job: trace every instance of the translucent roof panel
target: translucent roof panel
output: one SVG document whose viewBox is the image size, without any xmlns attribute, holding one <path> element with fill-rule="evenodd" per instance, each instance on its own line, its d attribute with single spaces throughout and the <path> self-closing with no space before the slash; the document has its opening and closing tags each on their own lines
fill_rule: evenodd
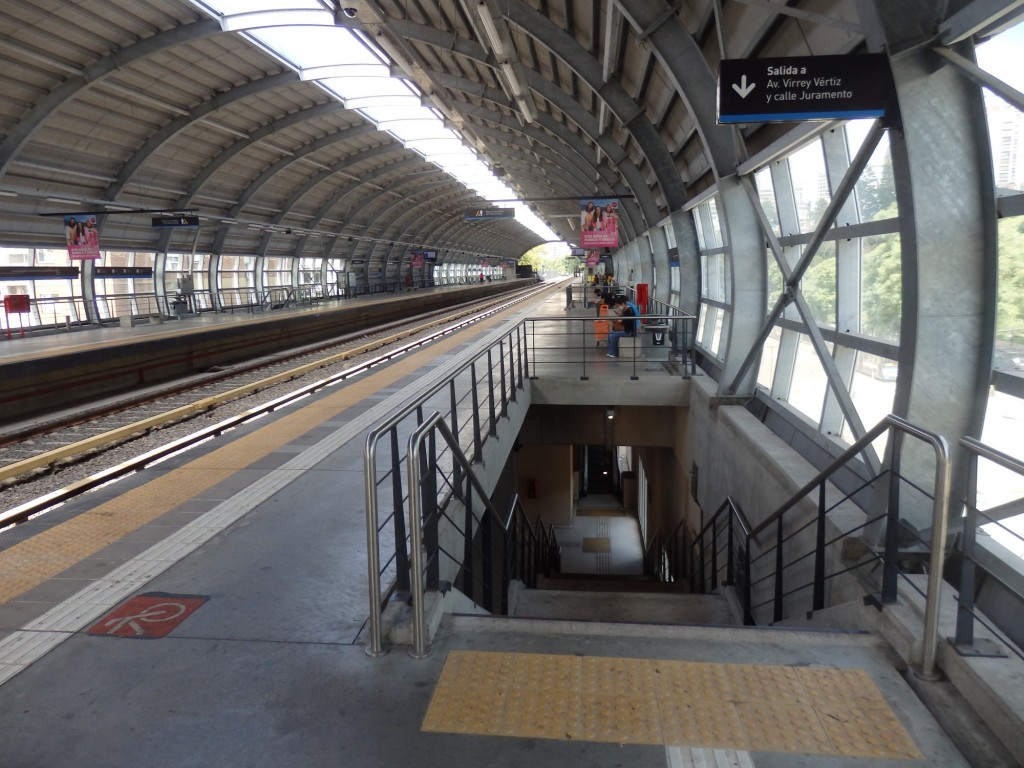
<svg viewBox="0 0 1024 768">
<path fill-rule="evenodd" d="M 440 114 L 422 104 L 421 95 L 416 86 L 404 79 L 390 76 L 389 59 L 367 39 L 347 28 L 334 24 L 334 14 L 316 0 L 193 0 L 194 4 L 220 19 L 224 30 L 244 32 L 284 63 L 299 72 L 301 79 L 316 82 L 350 109 L 357 111 L 374 124 L 443 169 L 466 186 L 489 200 L 510 199 L 516 197 L 465 144 L 457 133 L 444 127 Z M 517 220 L 546 239 L 554 239 L 554 233 L 522 204 Z"/>
</svg>

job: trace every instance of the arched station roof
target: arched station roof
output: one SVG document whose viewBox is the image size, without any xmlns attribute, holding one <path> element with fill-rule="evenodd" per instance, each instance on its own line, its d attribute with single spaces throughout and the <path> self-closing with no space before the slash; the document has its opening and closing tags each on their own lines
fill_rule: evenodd
<svg viewBox="0 0 1024 768">
<path fill-rule="evenodd" d="M 103 212 L 103 245 L 110 249 L 343 257 L 385 261 L 409 247 L 425 246 L 453 254 L 515 258 L 544 239 L 512 219 L 466 223 L 462 212 L 490 204 L 433 164 L 256 44 L 244 31 L 226 31 L 220 20 L 188 0 L 96 0 L 37 2 L 12 0 L 0 6 L 0 186 L 5 244 L 58 245 L 62 228 L 42 214 L 81 210 Z M 802 55 L 867 51 L 870 37 L 855 0 L 768 2 L 764 0 L 701 0 L 673 4 L 643 0 L 443 0 L 434 3 L 411 0 L 309 0 L 303 3 L 246 3 L 247 8 L 306 6 L 330 12 L 335 23 L 363 33 L 463 139 L 561 238 L 577 240 L 578 197 L 621 197 L 623 245 L 631 242 L 786 129 L 752 126 L 738 142 L 734 128 L 715 125 L 715 73 L 721 57 Z M 125 213 L 124 209 L 198 211 L 200 231 L 154 229 L 147 215 Z"/>
<path fill-rule="evenodd" d="M 1024 376 L 1000 369 L 996 340 L 1000 219 L 1024 215 L 1024 193 L 996 179 L 993 150 L 983 97 L 989 93 L 1022 112 L 1024 95 L 976 65 L 977 45 L 1018 24 L 1024 14 L 1020 0 L 234 0 L 4 0 L 0 13 L 0 245 L 63 248 L 64 230 L 56 214 L 88 210 L 100 216 L 103 250 L 349 259 L 382 274 L 423 246 L 450 264 L 515 259 L 546 238 L 516 219 L 468 221 L 463 213 L 502 202 L 474 191 L 260 42 L 244 19 L 284 7 L 306 9 L 378 53 L 380 64 L 414 88 L 418 107 L 428 107 L 558 237 L 577 242 L 580 198 L 620 199 L 620 244 L 610 263 L 658 290 L 659 298 L 700 318 L 696 347 L 722 398 L 761 398 L 766 420 L 807 453 L 830 451 L 838 441 L 859 438 L 871 422 L 858 408 L 854 373 L 864 358 L 878 358 L 899 367 L 890 411 L 955 440 L 982 433 L 990 388 L 1022 397 Z M 874 123 L 858 147 L 848 141 L 843 120 L 718 125 L 718 70 L 723 60 L 868 54 L 883 53 L 891 70 L 898 112 L 896 125 Z M 878 220 L 860 216 L 855 188 L 884 132 L 895 205 Z M 789 158 L 812 143 L 820 156 L 823 210 L 812 223 L 798 210 Z M 812 301 L 802 284 L 824 243 L 831 252 L 827 291 Z M 883 329 L 866 322 L 863 298 L 883 285 L 894 325 Z M 156 228 L 142 211 L 196 211 L 199 228 Z M 862 255 L 882 239 L 895 255 L 893 274 L 868 274 Z"/>
</svg>

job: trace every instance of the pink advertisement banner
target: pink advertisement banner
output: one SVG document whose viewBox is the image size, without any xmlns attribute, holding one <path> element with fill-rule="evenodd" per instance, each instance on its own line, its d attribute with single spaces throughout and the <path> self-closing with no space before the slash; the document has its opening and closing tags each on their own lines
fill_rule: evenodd
<svg viewBox="0 0 1024 768">
<path fill-rule="evenodd" d="M 73 260 L 94 260 L 100 258 L 99 239 L 96 216 L 91 214 L 76 215 L 64 215 L 65 235 L 69 258 Z"/>
<path fill-rule="evenodd" d="M 580 246 L 584 248 L 617 248 L 619 244 L 618 239 L 618 199 L 612 198 L 580 200 Z"/>
</svg>

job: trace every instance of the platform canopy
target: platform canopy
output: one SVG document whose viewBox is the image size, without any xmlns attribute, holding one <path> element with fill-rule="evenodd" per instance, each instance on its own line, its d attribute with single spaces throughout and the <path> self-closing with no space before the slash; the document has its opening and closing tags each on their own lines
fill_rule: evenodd
<svg viewBox="0 0 1024 768">
<path fill-rule="evenodd" d="M 432 249 L 442 256 L 516 258 L 544 240 L 580 241 L 580 200 L 594 198 L 617 200 L 619 247 L 633 241 L 737 166 L 735 131 L 742 131 L 747 153 L 774 141 L 785 129 L 774 126 L 719 126 L 716 119 L 717 71 L 722 58 L 858 53 L 870 48 L 853 0 L 822 0 L 806 11 L 797 3 L 750 0 L 695 0 L 677 4 L 641 0 L 178 0 L 15 0 L 0 5 L 0 201 L 4 245 L 58 246 L 65 236 L 59 218 L 39 214 L 95 214 L 104 249 L 355 258 L 386 262 L 396 250 Z M 517 216 L 476 220 L 464 211 L 514 206 Z M 153 216 L 197 217 L 198 226 L 152 227 Z"/>
</svg>

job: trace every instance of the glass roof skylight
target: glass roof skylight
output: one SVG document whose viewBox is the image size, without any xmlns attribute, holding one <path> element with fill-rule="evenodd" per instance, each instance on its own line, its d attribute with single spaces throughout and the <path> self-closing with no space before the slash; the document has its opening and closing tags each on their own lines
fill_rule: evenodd
<svg viewBox="0 0 1024 768">
<path fill-rule="evenodd" d="M 298 72 L 301 79 L 316 82 L 348 108 L 356 111 L 411 149 L 416 151 L 489 201 L 509 200 L 517 197 L 464 142 L 456 132 L 444 126 L 440 115 L 426 103 L 414 84 L 390 75 L 389 60 L 373 44 L 357 31 L 335 24 L 333 16 L 318 0 L 192 0 L 193 4 L 220 21 L 223 30 L 243 32 L 267 51 Z M 516 203 L 516 220 L 546 240 L 558 239 L 551 229 L 524 204 Z"/>
</svg>

